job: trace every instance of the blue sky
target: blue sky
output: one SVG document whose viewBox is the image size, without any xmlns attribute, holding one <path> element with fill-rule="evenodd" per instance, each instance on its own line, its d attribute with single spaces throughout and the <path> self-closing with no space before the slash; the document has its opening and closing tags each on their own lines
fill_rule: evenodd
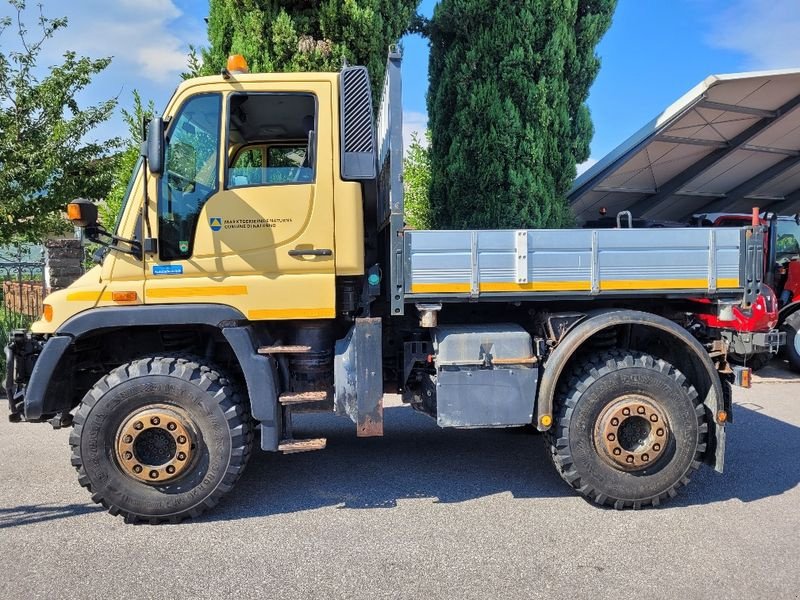
<svg viewBox="0 0 800 600">
<path fill-rule="evenodd" d="M 800 66 L 800 0 L 620 0 L 613 25 L 597 49 L 603 65 L 588 99 L 597 130 L 592 145 L 592 159 L 599 159 L 709 74 Z M 184 69 L 189 44 L 202 45 L 205 40 L 206 1 L 195 0 L 42 0 L 48 16 L 68 15 L 71 25 L 47 46 L 45 58 L 52 65 L 66 48 L 91 56 L 114 56 L 114 61 L 85 94 L 84 100 L 89 102 L 116 95 L 123 106 L 129 105 L 131 91 L 138 88 L 145 98 L 152 98 L 159 109 L 165 104 Z M 425 128 L 425 95 L 427 87 L 427 43 L 416 35 L 404 39 L 404 104 L 408 132 Z M 98 137 L 127 134 L 118 116 L 96 133 Z M 436 0 L 423 0 L 419 10 L 430 17 Z M 4 0 L 0 0 L 0 15 L 10 13 Z M 34 20 L 29 17 L 29 28 L 33 30 Z"/>
</svg>

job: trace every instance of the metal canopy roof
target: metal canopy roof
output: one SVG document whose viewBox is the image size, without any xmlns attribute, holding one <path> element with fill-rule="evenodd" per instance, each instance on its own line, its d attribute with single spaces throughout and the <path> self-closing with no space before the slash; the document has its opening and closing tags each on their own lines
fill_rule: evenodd
<svg viewBox="0 0 800 600">
<path fill-rule="evenodd" d="M 800 69 L 711 76 L 694 88 L 578 178 L 569 195 L 570 204 L 580 223 L 597 217 L 604 206 L 610 216 L 629 209 L 634 217 L 660 220 L 685 221 L 694 214 L 713 212 L 749 212 L 753 206 L 784 214 L 800 211 Z"/>
</svg>

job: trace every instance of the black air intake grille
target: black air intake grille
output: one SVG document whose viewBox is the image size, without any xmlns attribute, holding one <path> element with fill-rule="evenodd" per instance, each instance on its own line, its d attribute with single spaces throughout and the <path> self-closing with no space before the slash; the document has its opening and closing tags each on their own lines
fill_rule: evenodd
<svg viewBox="0 0 800 600">
<path fill-rule="evenodd" d="M 345 153 L 369 153 L 374 152 L 374 139 L 372 121 L 372 107 L 370 83 L 366 69 L 362 67 L 352 67 L 344 69 L 342 74 L 344 111 L 343 144 Z"/>
</svg>

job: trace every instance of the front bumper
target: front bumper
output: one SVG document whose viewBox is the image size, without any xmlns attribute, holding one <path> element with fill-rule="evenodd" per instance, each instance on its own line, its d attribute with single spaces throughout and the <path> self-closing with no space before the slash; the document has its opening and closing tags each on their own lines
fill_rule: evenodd
<svg viewBox="0 0 800 600">
<path fill-rule="evenodd" d="M 55 411 L 49 410 L 47 404 L 47 393 L 59 363 L 72 342 L 72 338 L 65 336 L 52 336 L 45 340 L 42 336 L 33 335 L 23 331 L 13 331 L 10 337 L 11 341 L 5 349 L 7 361 L 5 379 L 5 389 L 9 403 L 10 421 L 20 421 L 23 417 L 27 421 L 41 421 L 52 416 Z"/>
</svg>

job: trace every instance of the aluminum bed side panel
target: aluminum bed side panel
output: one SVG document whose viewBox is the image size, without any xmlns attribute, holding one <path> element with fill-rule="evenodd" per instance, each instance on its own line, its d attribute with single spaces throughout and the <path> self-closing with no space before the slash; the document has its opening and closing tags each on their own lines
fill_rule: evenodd
<svg viewBox="0 0 800 600">
<path fill-rule="evenodd" d="M 527 294 L 564 292 L 590 294 L 630 292 L 653 292 L 738 290 L 742 287 L 742 233 L 740 229 L 668 228 L 662 229 L 427 231 L 406 231 L 406 293 L 419 297 L 442 294 L 455 294 L 473 296 L 515 293 Z"/>
</svg>

